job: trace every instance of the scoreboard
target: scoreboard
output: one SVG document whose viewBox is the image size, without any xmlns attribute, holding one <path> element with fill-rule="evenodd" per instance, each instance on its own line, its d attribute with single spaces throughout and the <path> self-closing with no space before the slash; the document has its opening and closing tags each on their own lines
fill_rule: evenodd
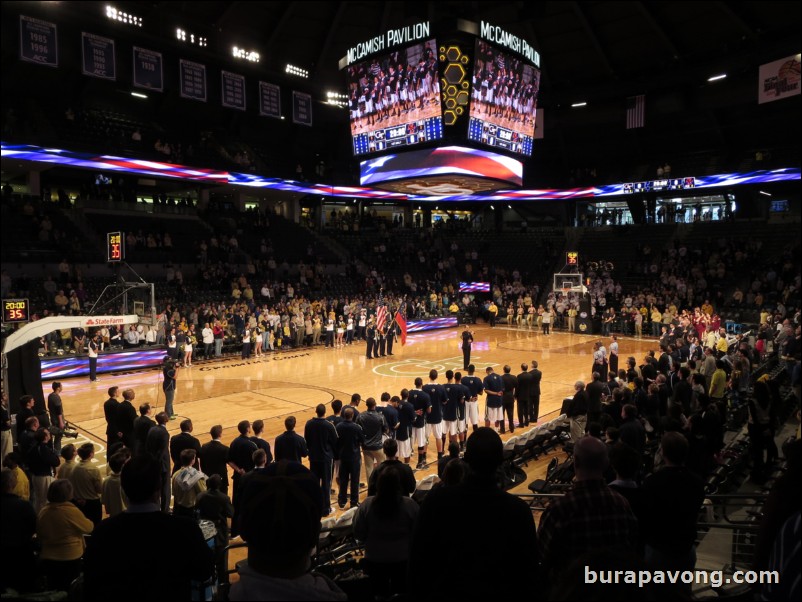
<svg viewBox="0 0 802 602">
<path fill-rule="evenodd" d="M 695 177 L 684 177 L 686 178 L 664 179 L 631 183 L 624 183 L 622 188 L 623 194 L 629 194 L 644 193 L 654 191 L 662 191 L 681 190 L 695 188 Z"/>
<path fill-rule="evenodd" d="M 107 233 L 106 239 L 107 245 L 107 262 L 119 262 L 124 260 L 125 256 L 124 241 L 124 237 L 121 231 Z"/>
</svg>

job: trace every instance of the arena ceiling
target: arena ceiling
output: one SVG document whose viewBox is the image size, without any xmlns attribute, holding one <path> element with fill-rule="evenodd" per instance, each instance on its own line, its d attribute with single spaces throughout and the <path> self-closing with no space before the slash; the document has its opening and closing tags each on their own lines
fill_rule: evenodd
<svg viewBox="0 0 802 602">
<path fill-rule="evenodd" d="M 353 44 L 399 25 L 428 19 L 434 25 L 459 18 L 491 21 L 531 42 L 544 59 L 543 102 L 553 105 L 574 101 L 580 97 L 596 100 L 612 94 L 639 93 L 682 83 L 695 83 L 723 70 L 749 69 L 754 65 L 799 51 L 802 13 L 800 2 L 677 2 L 579 1 L 511 2 L 308 2 L 181 2 L 125 3 L 151 21 L 171 22 L 175 17 L 198 26 L 211 37 L 235 37 L 259 50 L 267 67 L 280 72 L 288 62 L 308 70 L 311 78 L 332 86 L 344 86 L 337 62 Z"/>
</svg>

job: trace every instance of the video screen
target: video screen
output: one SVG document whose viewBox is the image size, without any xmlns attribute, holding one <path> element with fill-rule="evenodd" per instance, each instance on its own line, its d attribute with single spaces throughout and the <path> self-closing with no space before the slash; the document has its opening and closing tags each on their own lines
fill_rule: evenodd
<svg viewBox="0 0 802 602">
<path fill-rule="evenodd" d="M 527 156 L 532 154 L 538 91 L 540 82 L 540 70 L 519 58 L 502 52 L 478 39 L 476 43 L 472 90 L 473 95 L 470 107 L 468 139 Z"/>
<path fill-rule="evenodd" d="M 441 139 L 443 134 L 438 62 L 436 40 L 430 40 L 378 56 L 347 68 L 347 89 L 354 154 L 361 155 Z"/>
<path fill-rule="evenodd" d="M 482 150 L 456 146 L 449 146 L 440 148 L 411 151 L 398 154 L 391 154 L 360 162 L 360 184 L 364 186 L 373 185 L 384 182 L 410 178 L 423 178 L 436 176 L 455 175 L 470 176 L 485 179 L 492 179 L 516 186 L 522 186 L 523 163 L 510 157 Z"/>
<path fill-rule="evenodd" d="M 490 293 L 490 282 L 459 282 L 459 292 L 481 292 Z"/>
</svg>

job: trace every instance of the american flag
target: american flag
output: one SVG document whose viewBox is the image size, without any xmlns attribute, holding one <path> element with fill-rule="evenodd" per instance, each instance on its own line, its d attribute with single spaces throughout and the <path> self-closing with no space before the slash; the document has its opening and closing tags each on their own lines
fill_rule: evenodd
<svg viewBox="0 0 802 602">
<path fill-rule="evenodd" d="M 631 97 L 627 97 L 626 129 L 630 129 L 643 128 L 645 123 L 645 95 L 638 95 Z"/>
<path fill-rule="evenodd" d="M 376 318 L 376 323 L 377 331 L 381 332 L 383 330 L 387 320 L 387 306 L 384 300 L 382 292 L 380 291 L 377 303 Z"/>
</svg>

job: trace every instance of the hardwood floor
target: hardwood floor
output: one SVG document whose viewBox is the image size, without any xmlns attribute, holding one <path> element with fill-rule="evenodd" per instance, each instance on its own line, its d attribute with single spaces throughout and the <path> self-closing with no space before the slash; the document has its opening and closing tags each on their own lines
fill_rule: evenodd
<svg viewBox="0 0 802 602">
<path fill-rule="evenodd" d="M 179 420 L 185 417 L 193 419 L 194 435 L 203 442 L 209 441 L 209 427 L 220 423 L 224 429 L 223 441 L 227 443 L 237 435 L 236 426 L 240 420 L 265 420 L 264 437 L 270 442 L 284 430 L 284 418 L 295 415 L 301 434 L 305 422 L 313 416 L 315 405 L 340 399 L 347 404 L 352 393 L 359 392 L 364 400 L 372 396 L 378 400 L 384 390 L 395 396 L 403 387 L 412 388 L 415 377 L 421 376 L 426 383 L 431 368 L 440 371 L 439 382 L 445 382 L 444 370 L 462 370 L 462 355 L 459 345 L 460 328 L 409 335 L 406 346 L 395 345 L 394 356 L 367 360 L 363 341 L 337 349 L 312 348 L 272 353 L 245 361 L 235 358 L 195 362 L 193 366 L 179 369 L 175 408 L 180 419 L 169 423 L 171 434 L 178 432 Z M 540 419 L 555 417 L 565 396 L 572 395 L 574 381 L 589 379 L 593 342 L 601 339 L 594 336 L 560 333 L 548 336 L 515 327 L 478 325 L 473 328 L 475 341 L 471 359 L 480 378 L 489 364 L 499 372 L 508 363 L 514 375 L 520 372 L 520 363 L 537 360 L 543 374 Z M 109 387 L 132 388 L 136 391 L 135 406 L 147 400 L 160 412 L 164 403 L 160 370 L 105 375 L 95 384 L 83 379 L 65 379 L 62 396 L 68 420 L 76 424 L 84 437 L 100 445 L 97 456 L 100 462 L 105 462 L 102 445 L 105 440 L 105 423 L 102 407 Z M 641 361 L 646 351 L 656 347 L 656 340 L 619 338 L 622 361 L 631 354 Z M 50 392 L 50 382 L 44 382 L 45 394 Z M 480 417 L 484 404 L 480 398 Z"/>
</svg>

